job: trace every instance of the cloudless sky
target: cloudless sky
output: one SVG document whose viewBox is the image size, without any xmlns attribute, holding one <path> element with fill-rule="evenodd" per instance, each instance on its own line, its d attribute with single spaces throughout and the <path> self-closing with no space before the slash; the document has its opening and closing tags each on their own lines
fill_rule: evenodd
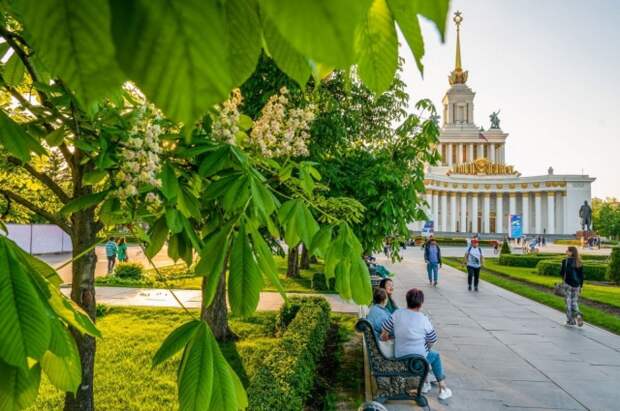
<svg viewBox="0 0 620 411">
<path fill-rule="evenodd" d="M 449 86 L 448 75 L 454 66 L 456 31 L 452 18 L 455 10 L 462 10 L 464 19 L 461 28 L 462 66 L 470 72 L 467 83 L 476 94 L 474 102 L 474 122 L 488 130 L 490 112 L 500 109 L 501 129 L 509 134 L 506 149 L 506 160 L 525 176 L 546 174 L 549 166 L 553 166 L 556 174 L 585 174 L 598 178 L 592 186 L 592 197 L 620 196 L 620 0 L 452 0 L 446 32 L 446 41 L 443 45 L 433 24 L 423 21 L 422 26 L 426 46 L 424 79 L 418 72 L 408 47 L 401 47 L 401 54 L 406 60 L 403 75 L 412 103 L 422 98 L 431 98 L 441 115 L 441 100 Z"/>
</svg>

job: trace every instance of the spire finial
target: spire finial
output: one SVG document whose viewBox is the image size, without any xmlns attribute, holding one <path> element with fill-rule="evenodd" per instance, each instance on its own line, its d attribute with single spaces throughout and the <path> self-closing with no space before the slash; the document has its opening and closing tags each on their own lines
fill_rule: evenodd
<svg viewBox="0 0 620 411">
<path fill-rule="evenodd" d="M 463 21 L 462 12 L 460 11 L 455 11 L 453 21 L 455 22 L 457 31 L 456 53 L 455 62 L 455 67 L 449 77 L 449 82 L 451 85 L 458 84 L 464 84 L 467 80 L 467 71 L 462 70 L 461 56 L 460 39 L 460 25 Z"/>
</svg>

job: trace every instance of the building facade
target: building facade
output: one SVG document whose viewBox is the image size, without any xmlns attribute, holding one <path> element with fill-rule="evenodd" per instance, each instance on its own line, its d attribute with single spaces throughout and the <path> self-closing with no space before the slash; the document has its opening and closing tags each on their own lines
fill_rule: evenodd
<svg viewBox="0 0 620 411">
<path fill-rule="evenodd" d="M 510 235 L 511 216 L 516 216 L 513 221 L 518 220 L 524 234 L 574 235 L 580 228 L 579 210 L 584 201 L 591 202 L 591 184 L 595 179 L 586 175 L 556 175 L 550 167 L 546 175 L 524 177 L 505 161 L 507 134 L 500 127 L 498 113 L 491 114 L 491 127 L 487 132 L 474 123 L 474 100 L 475 94 L 467 84 L 468 73 L 461 68 L 460 37 L 460 26 L 462 19 L 458 11 L 454 18 L 457 30 L 457 42 L 455 68 L 449 76 L 450 87 L 443 98 L 443 119 L 438 148 L 441 155 L 441 164 L 429 167 L 425 179 L 427 214 L 435 232 L 454 233 L 474 233 Z M 424 222 L 416 222 L 412 228 L 416 231 L 422 230 Z"/>
</svg>

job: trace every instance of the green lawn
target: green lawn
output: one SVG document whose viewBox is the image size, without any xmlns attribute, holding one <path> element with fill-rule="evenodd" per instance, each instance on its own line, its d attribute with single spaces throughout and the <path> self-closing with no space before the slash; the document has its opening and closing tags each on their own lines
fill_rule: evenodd
<svg viewBox="0 0 620 411">
<path fill-rule="evenodd" d="M 489 258 L 484 262 L 487 268 L 517 279 L 538 285 L 553 288 L 555 284 L 561 281 L 559 277 L 539 275 L 535 268 L 530 268 L 506 266 L 498 264 L 498 259 Z M 611 285 L 602 285 L 594 283 L 585 282 L 581 295 L 585 298 L 612 306 L 620 308 L 620 287 Z"/>
<path fill-rule="evenodd" d="M 155 411 L 177 409 L 176 392 L 176 369 L 181 355 L 151 370 L 151 359 L 163 340 L 171 330 L 188 320 L 188 315 L 180 309 L 165 309 L 126 307 L 110 307 L 105 315 L 96 322 L 104 337 L 97 342 L 95 373 L 95 388 L 96 408 L 101 411 L 151 410 Z M 275 312 L 263 312 L 246 319 L 231 319 L 231 327 L 241 338 L 238 342 L 221 344 L 222 351 L 246 386 L 249 378 L 260 365 L 265 354 L 276 340 L 273 336 L 275 328 Z M 37 402 L 29 410 L 62 410 L 64 395 L 43 378 Z M 362 376 L 357 377 L 347 372 L 346 363 L 336 374 L 339 379 L 327 381 L 330 396 L 338 398 L 340 390 L 351 386 L 352 380 L 356 380 L 359 387 Z M 333 322 L 338 324 L 340 345 L 353 336 L 354 317 L 340 314 L 333 314 Z M 339 385 L 344 371 L 349 384 L 343 387 Z M 352 397 L 359 397 L 363 390 L 359 389 Z M 363 362 L 362 356 L 355 359 L 354 363 Z"/>
<path fill-rule="evenodd" d="M 166 282 L 160 281 L 154 269 L 145 269 L 143 278 L 139 280 L 119 279 L 115 277 L 98 277 L 95 283 L 99 286 L 111 286 L 132 287 L 157 288 L 200 289 L 202 277 L 194 277 L 191 272 L 184 263 L 158 268 L 162 275 L 166 278 Z M 287 259 L 276 255 L 275 259 L 278 269 L 279 278 L 285 290 L 291 293 L 317 293 L 318 291 L 311 289 L 311 281 L 313 274 L 323 270 L 323 263 L 311 264 L 309 269 L 304 269 L 300 270 L 300 278 L 290 278 L 286 276 L 287 266 Z M 275 287 L 266 279 L 264 291 L 277 291 Z M 336 293 L 333 291 L 321 291 L 321 293 Z"/>
<path fill-rule="evenodd" d="M 520 295 L 551 307 L 563 312 L 565 311 L 565 299 L 552 293 L 539 290 L 523 282 L 516 281 L 501 275 L 495 274 L 492 271 L 483 269 L 481 276 L 482 279 L 491 283 Z M 596 308 L 581 304 L 580 309 L 584 315 L 585 320 L 590 323 L 599 326 L 620 335 L 620 317 Z M 446 257 L 443 262 L 453 267 L 465 272 L 466 270 L 460 258 Z"/>
</svg>

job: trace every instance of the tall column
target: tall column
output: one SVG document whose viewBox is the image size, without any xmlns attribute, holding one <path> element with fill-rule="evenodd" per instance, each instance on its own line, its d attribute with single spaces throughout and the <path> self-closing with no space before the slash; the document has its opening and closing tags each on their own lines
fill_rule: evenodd
<svg viewBox="0 0 620 411">
<path fill-rule="evenodd" d="M 448 230 L 447 223 L 447 217 L 448 213 L 447 206 L 447 192 L 444 191 L 440 193 L 441 201 L 441 208 L 440 221 L 441 219 L 440 228 L 440 232 L 444 232 Z"/>
<path fill-rule="evenodd" d="M 438 143 L 437 146 L 437 150 L 440 155 L 441 159 L 440 160 L 440 165 L 443 165 L 444 163 L 443 149 L 443 145 L 440 143 Z"/>
<path fill-rule="evenodd" d="M 555 234 L 560 234 L 564 233 L 564 215 L 565 211 L 564 204 L 564 199 L 562 195 L 562 192 L 558 191 L 559 192 L 555 192 L 555 201 L 556 219 Z"/>
<path fill-rule="evenodd" d="M 504 233 L 503 226 L 504 226 L 503 209 L 503 193 L 501 192 L 497 192 L 496 195 L 496 233 Z"/>
<path fill-rule="evenodd" d="M 522 230 L 524 234 L 528 234 L 530 232 L 529 223 L 530 223 L 529 218 L 529 193 L 527 192 L 523 192 L 522 195 L 522 224 L 523 228 Z"/>
<path fill-rule="evenodd" d="M 478 158 L 483 158 L 484 156 L 484 147 L 483 143 L 479 143 L 477 146 L 477 152 L 478 150 L 477 157 Z"/>
<path fill-rule="evenodd" d="M 457 206 L 456 197 L 457 193 L 455 192 L 450 192 L 449 218 L 450 222 L 450 232 L 456 232 L 457 230 Z"/>
<path fill-rule="evenodd" d="M 490 193 L 483 193 L 483 228 L 482 232 L 486 233 L 490 233 Z"/>
<path fill-rule="evenodd" d="M 546 229 L 547 234 L 555 234 L 555 192 L 547 192 L 547 231 Z"/>
<path fill-rule="evenodd" d="M 467 145 L 468 151 L 467 162 L 473 162 L 474 160 L 474 144 L 468 143 Z"/>
<path fill-rule="evenodd" d="M 426 210 L 427 220 L 432 220 L 433 206 L 433 190 L 426 190 L 426 198 L 427 206 Z"/>
<path fill-rule="evenodd" d="M 467 194 L 468 193 L 464 192 L 460 194 L 460 232 L 467 232 Z"/>
<path fill-rule="evenodd" d="M 535 234 L 541 234 L 542 232 L 542 207 L 541 192 L 536 192 L 534 193 L 535 199 Z"/>
<path fill-rule="evenodd" d="M 513 192 L 509 193 L 509 214 L 512 215 L 516 214 L 517 213 L 516 208 L 517 210 L 516 203 L 516 197 L 517 193 L 516 192 Z"/>
<path fill-rule="evenodd" d="M 457 146 L 457 158 L 458 164 L 462 164 L 463 162 L 463 157 L 464 145 L 459 143 Z"/>
<path fill-rule="evenodd" d="M 568 222 L 569 217 L 567 213 L 567 193 L 565 190 L 561 192 L 563 216 L 562 221 L 563 221 L 562 228 L 562 234 L 570 234 L 569 229 L 570 225 Z"/>
<path fill-rule="evenodd" d="M 473 233 L 477 233 L 479 229 L 478 226 L 478 194 L 476 193 L 472 193 L 472 206 L 471 213 L 472 231 Z"/>
<path fill-rule="evenodd" d="M 501 150 L 500 148 L 501 156 L 501 164 L 505 164 L 506 163 L 505 154 L 505 143 L 501 145 Z"/>
<path fill-rule="evenodd" d="M 494 143 L 490 143 L 488 148 L 489 152 L 489 158 L 490 162 L 494 163 L 496 162 L 495 149 L 495 145 Z"/>
<path fill-rule="evenodd" d="M 433 198 L 432 202 L 433 206 L 432 210 L 433 212 L 433 219 L 434 229 L 435 231 L 439 231 L 439 194 L 438 190 L 434 190 L 433 193 Z"/>
<path fill-rule="evenodd" d="M 449 143 L 447 146 L 447 164 L 448 166 L 452 166 L 453 162 L 453 148 L 454 144 L 453 143 Z"/>
</svg>

